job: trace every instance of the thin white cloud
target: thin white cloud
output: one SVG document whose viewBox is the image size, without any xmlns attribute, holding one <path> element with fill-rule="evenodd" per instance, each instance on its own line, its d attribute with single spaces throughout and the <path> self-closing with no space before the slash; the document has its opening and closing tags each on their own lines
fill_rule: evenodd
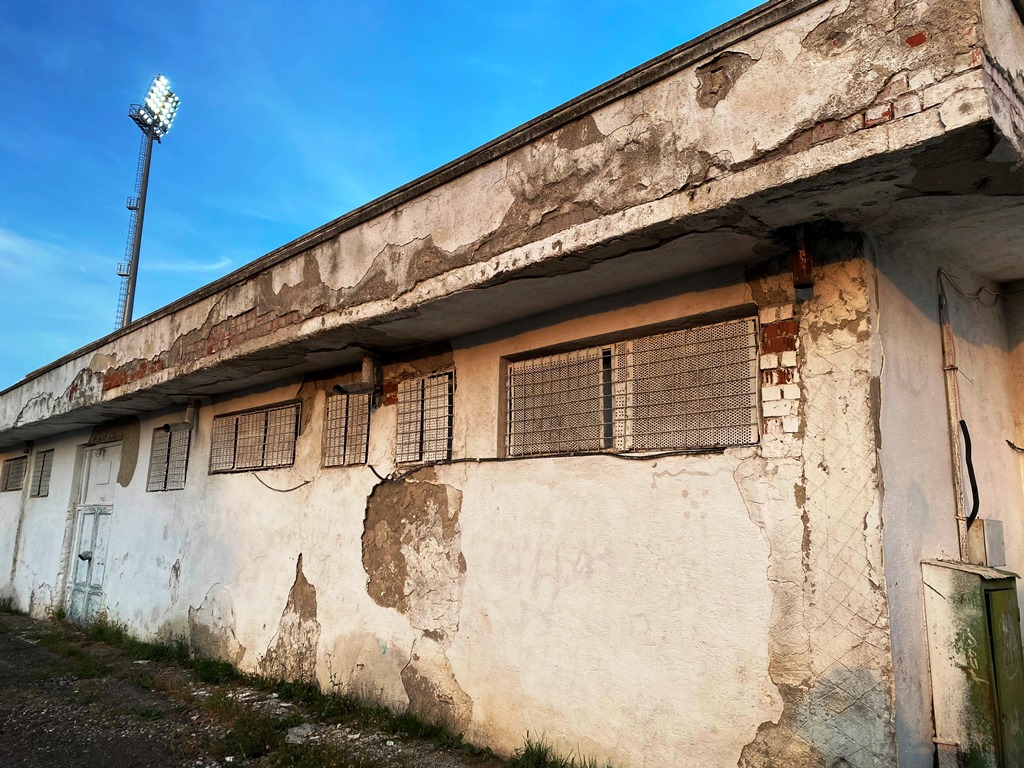
<svg viewBox="0 0 1024 768">
<path fill-rule="evenodd" d="M 0 388 L 13 383 L 27 373 L 111 331 L 116 311 L 117 285 L 112 274 L 113 264 L 87 247 L 70 247 L 53 241 L 58 238 L 29 236 L 0 226 L 0 274 L 4 275 L 0 289 L 0 304 L 11 317 L 17 317 L 18 332 L 5 336 L 5 354 L 0 357 Z"/>
<path fill-rule="evenodd" d="M 222 257 L 213 261 L 199 261 L 182 259 L 172 260 L 165 259 L 147 260 L 144 268 L 149 271 L 168 273 L 224 273 L 234 264 L 229 257 Z"/>
</svg>

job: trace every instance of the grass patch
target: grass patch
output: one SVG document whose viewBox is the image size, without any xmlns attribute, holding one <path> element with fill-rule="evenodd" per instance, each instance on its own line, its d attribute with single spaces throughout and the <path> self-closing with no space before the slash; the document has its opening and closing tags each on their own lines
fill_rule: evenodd
<svg viewBox="0 0 1024 768">
<path fill-rule="evenodd" d="M 140 720 L 149 721 L 160 719 L 164 717 L 165 713 L 160 709 L 156 707 L 150 706 L 134 711 L 133 715 Z"/>
<path fill-rule="evenodd" d="M 239 755 L 245 758 L 256 758 L 271 754 L 285 745 L 285 733 L 288 727 L 288 721 L 279 719 L 273 716 L 251 712 L 244 712 L 236 717 L 231 728 L 222 741 L 221 747 L 224 756 L 231 755 Z"/>
<path fill-rule="evenodd" d="M 191 667 L 199 681 L 205 684 L 216 685 L 244 680 L 245 676 L 234 666 L 228 662 L 215 659 L 195 659 L 185 665 Z"/>
<path fill-rule="evenodd" d="M 516 752 L 512 760 L 509 764 L 510 768 L 611 768 L 610 763 L 600 764 L 594 757 L 573 756 L 565 757 L 558 755 L 552 746 L 547 744 L 543 736 L 535 740 L 527 733 L 524 746 Z"/>
<path fill-rule="evenodd" d="M 215 717 L 223 722 L 229 722 L 243 713 L 243 707 L 236 700 L 230 697 L 223 691 L 217 691 L 210 697 L 202 700 L 201 704 L 202 708 Z"/>
<path fill-rule="evenodd" d="M 110 673 L 110 668 L 107 664 L 75 647 L 65 649 L 64 655 L 73 661 L 65 672 L 81 679 L 88 679 L 106 676 Z"/>
<path fill-rule="evenodd" d="M 13 597 L 8 596 L 0 598 L 0 614 L 25 615 L 24 612 L 20 611 L 14 607 Z"/>
<path fill-rule="evenodd" d="M 274 752 L 270 763 L 276 768 L 390 768 L 394 763 L 387 760 L 383 762 L 369 757 L 354 755 L 338 745 L 302 743 L 304 744 L 285 744 Z"/>
</svg>

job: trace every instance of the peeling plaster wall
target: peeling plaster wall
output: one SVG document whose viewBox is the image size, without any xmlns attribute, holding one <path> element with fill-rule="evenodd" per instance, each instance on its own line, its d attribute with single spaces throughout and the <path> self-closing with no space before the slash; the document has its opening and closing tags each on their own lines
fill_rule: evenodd
<svg viewBox="0 0 1024 768">
<path fill-rule="evenodd" d="M 71 514 L 77 452 L 76 442 L 83 443 L 88 440 L 88 433 L 77 433 L 59 441 L 40 441 L 32 447 L 24 488 L 19 492 L 0 493 L 0 596 L 10 596 L 15 606 L 37 617 L 49 615 L 61 603 L 64 546 Z M 36 454 L 49 449 L 54 449 L 53 467 L 48 495 L 44 497 L 30 497 L 29 488 Z M 24 454 L 1 454 L 0 460 Z"/>
<path fill-rule="evenodd" d="M 930 684 L 920 561 L 931 558 L 959 559 L 949 445 L 935 253 L 916 252 L 895 235 L 878 243 L 877 269 L 879 337 L 884 361 L 881 379 L 881 447 L 884 502 L 886 580 L 892 619 L 893 661 L 897 691 L 897 718 L 901 765 L 930 768 L 933 758 Z M 988 308 L 961 295 L 947 283 L 959 376 L 961 414 L 971 432 L 981 500 L 980 517 L 1003 520 L 1008 570 L 1020 573 L 1024 567 L 1024 529 L 1020 458 L 1004 442 L 1019 434 L 1014 416 L 1021 400 L 1019 381 L 1013 375 L 1003 301 Z M 942 262 L 964 293 L 974 293 L 980 286 L 997 292 L 1000 287 Z M 971 503 L 968 485 L 966 503 L 969 512 Z M 992 294 L 981 297 L 992 304 Z"/>
<path fill-rule="evenodd" d="M 763 332 L 763 393 L 794 387 L 796 399 L 765 400 L 764 433 L 760 446 L 638 462 L 607 457 L 555 458 L 425 468 L 383 486 L 368 467 L 320 468 L 325 393 L 339 377 L 284 383 L 205 405 L 199 411 L 185 491 L 144 492 L 153 428 L 182 414 L 167 411 L 142 420 L 135 477 L 117 496 L 111 530 L 106 602 L 108 614 L 144 635 L 187 634 L 197 650 L 270 675 L 317 679 L 325 689 L 359 692 L 466 731 L 468 737 L 510 753 L 528 731 L 544 733 L 564 751 L 575 748 L 625 766 L 715 765 L 794 766 L 893 764 L 895 747 L 887 611 L 882 579 L 872 380 L 879 366 L 872 333 L 870 273 L 855 237 L 823 244 L 813 299 L 795 305 L 786 273 L 728 270 L 688 280 L 672 298 L 633 299 L 627 306 L 534 323 L 536 329 L 486 333 L 454 342 L 452 354 L 385 367 L 385 386 L 396 377 L 454 364 L 458 374 L 453 447 L 456 458 L 496 456 L 502 356 L 605 333 L 760 304 Z M 301 394 L 304 412 L 294 467 L 254 473 L 207 475 L 210 434 L 214 415 L 294 399 Z M 380 473 L 393 469 L 395 406 L 387 403 L 372 415 L 369 461 Z M 89 438 L 80 432 L 56 442 L 53 503 L 68 503 L 76 446 Z M 57 584 L 59 542 L 52 537 L 41 578 Z"/>
<path fill-rule="evenodd" d="M 568 260 L 629 234 L 672 226 L 731 204 L 739 206 L 723 224 L 740 233 L 761 225 L 741 208 L 743 198 L 882 152 L 893 152 L 991 117 L 978 35 L 979 9 L 975 3 L 926 3 L 903 0 L 836 0 L 813 6 L 685 68 L 578 118 L 522 147 L 496 157 L 401 205 L 336 232 L 323 242 L 287 256 L 270 258 L 146 321 L 21 384 L 0 398 L 0 431 L 140 391 L 289 340 L 309 339 L 333 329 L 353 327 L 364 333 L 388 318 L 414 313 L 426 301 L 525 275 L 588 268 L 588 260 Z"/>
</svg>

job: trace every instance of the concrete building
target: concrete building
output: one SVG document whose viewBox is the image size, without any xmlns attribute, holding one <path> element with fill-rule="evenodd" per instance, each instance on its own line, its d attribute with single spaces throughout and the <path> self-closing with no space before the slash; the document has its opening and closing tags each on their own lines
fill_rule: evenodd
<svg viewBox="0 0 1024 768">
<path fill-rule="evenodd" d="M 264 674 L 315 680 L 327 690 L 355 691 L 445 722 L 472 741 L 511 753 L 528 732 L 619 766 L 1000 766 L 1024 765 L 1024 691 L 1020 666 L 1019 572 L 1024 568 L 1024 258 L 1024 21 L 1019 0 L 777 0 L 624 75 L 29 376 L 0 393 L 0 595 L 38 616 L 60 609 L 83 621 L 102 613 L 146 637 L 186 634 L 195 650 Z"/>
</svg>

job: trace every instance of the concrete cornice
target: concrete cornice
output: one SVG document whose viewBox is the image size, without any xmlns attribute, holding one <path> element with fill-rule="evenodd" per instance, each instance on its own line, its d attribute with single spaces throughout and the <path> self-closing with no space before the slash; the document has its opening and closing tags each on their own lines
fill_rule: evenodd
<svg viewBox="0 0 1024 768">
<path fill-rule="evenodd" d="M 70 361 L 89 353 L 114 340 L 248 279 L 268 268 L 381 215 L 527 145 L 573 121 L 687 68 L 748 38 L 826 1 L 822 0 L 772 0 L 655 58 L 498 137 L 476 149 L 278 248 L 226 275 L 106 336 L 100 338 L 26 375 L 23 379 L 0 391 L 1 395 Z"/>
</svg>

